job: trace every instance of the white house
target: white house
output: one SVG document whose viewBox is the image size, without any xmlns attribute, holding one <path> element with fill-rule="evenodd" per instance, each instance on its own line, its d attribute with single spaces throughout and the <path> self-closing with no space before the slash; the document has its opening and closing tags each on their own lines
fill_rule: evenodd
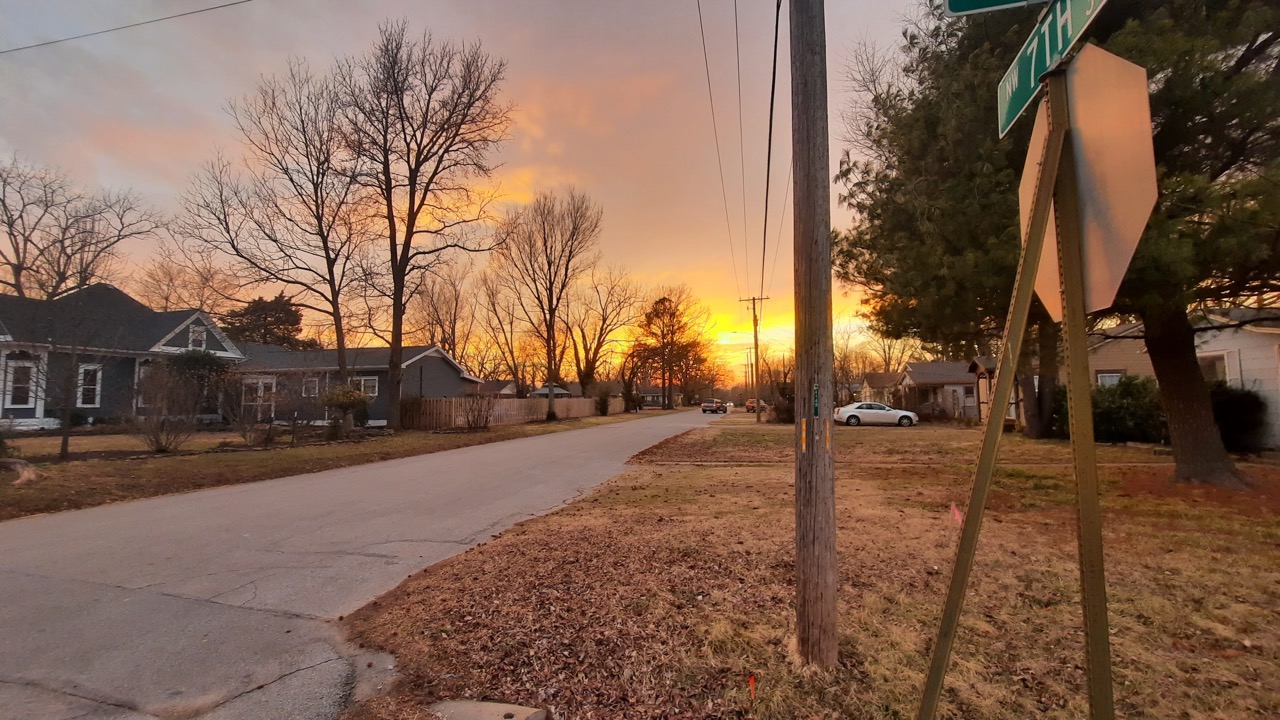
<svg viewBox="0 0 1280 720">
<path fill-rule="evenodd" d="M 1211 312 L 1208 319 L 1216 325 L 1228 325 L 1245 322 L 1251 323 L 1243 326 L 1202 332 L 1197 336 L 1197 355 L 1206 377 L 1211 380 L 1222 380 L 1232 385 L 1258 392 L 1267 403 L 1268 421 L 1267 435 L 1269 447 L 1280 448 L 1280 311 L 1241 308 Z"/>
</svg>

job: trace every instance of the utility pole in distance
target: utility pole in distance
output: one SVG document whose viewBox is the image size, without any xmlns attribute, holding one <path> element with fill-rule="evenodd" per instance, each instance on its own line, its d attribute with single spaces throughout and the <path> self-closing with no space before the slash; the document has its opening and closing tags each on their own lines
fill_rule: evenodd
<svg viewBox="0 0 1280 720">
<path fill-rule="evenodd" d="M 795 329 L 796 355 L 795 413 L 796 418 L 795 477 L 797 620 L 798 651 L 803 662 L 823 668 L 833 667 L 837 660 L 838 636 L 837 628 L 834 469 L 831 449 L 832 411 L 834 404 L 833 373 L 831 239 L 825 14 L 823 0 L 792 0 L 790 7 L 794 195 Z"/>
<path fill-rule="evenodd" d="M 770 298 L 764 297 L 752 297 L 740 300 L 740 302 L 750 302 L 752 306 L 753 322 L 753 356 L 754 360 L 751 380 L 753 387 L 752 391 L 756 402 L 754 411 L 756 424 L 761 423 L 761 400 L 759 378 L 759 340 L 758 331 L 759 325 L 757 307 L 757 303 Z"/>
</svg>

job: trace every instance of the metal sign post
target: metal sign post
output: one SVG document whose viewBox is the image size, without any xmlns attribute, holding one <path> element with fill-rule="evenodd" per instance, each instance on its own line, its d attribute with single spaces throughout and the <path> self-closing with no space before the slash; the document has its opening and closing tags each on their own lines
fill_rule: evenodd
<svg viewBox="0 0 1280 720">
<path fill-rule="evenodd" d="M 1047 96 L 1037 117 L 1021 192 L 1024 246 L 1006 327 L 993 398 L 966 516 L 918 716 L 922 720 L 935 717 L 963 604 L 994 469 L 1004 418 L 995 408 L 1008 407 L 1033 291 L 1064 320 L 1069 416 L 1077 494 L 1079 555 L 1090 715 L 1095 720 L 1112 720 L 1114 713 L 1101 517 L 1086 332 L 1086 314 L 1110 306 L 1156 200 L 1157 191 L 1145 70 L 1091 45 L 1081 52 L 1070 68 L 1044 77 Z"/>
</svg>

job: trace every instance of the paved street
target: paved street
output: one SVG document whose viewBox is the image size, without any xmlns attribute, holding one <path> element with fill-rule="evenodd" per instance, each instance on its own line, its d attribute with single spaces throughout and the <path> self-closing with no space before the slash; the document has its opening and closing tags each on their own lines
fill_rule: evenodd
<svg viewBox="0 0 1280 720">
<path fill-rule="evenodd" d="M 525 518 L 552 510 L 621 471 L 628 456 L 675 434 L 705 424 L 710 417 L 693 411 L 295 477 L 0 523 L 0 720 L 195 718 L 332 718 L 352 690 L 354 665 L 330 620 L 358 608 L 418 570 L 480 543 Z"/>
</svg>

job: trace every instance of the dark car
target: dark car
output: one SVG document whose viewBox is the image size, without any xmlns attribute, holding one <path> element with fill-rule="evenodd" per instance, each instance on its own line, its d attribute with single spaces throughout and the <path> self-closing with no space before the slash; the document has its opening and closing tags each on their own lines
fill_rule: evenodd
<svg viewBox="0 0 1280 720">
<path fill-rule="evenodd" d="M 702 413 L 728 413 L 728 408 L 724 401 L 713 398 L 709 398 L 702 401 L 701 406 Z"/>
</svg>

